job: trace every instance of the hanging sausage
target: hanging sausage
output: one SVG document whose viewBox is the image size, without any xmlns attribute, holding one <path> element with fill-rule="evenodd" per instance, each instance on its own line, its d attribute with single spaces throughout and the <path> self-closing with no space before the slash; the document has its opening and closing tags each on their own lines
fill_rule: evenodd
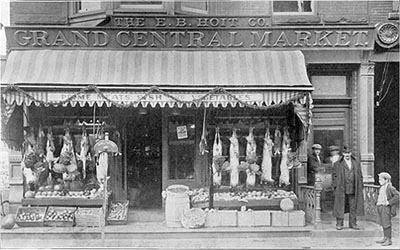
<svg viewBox="0 0 400 250">
<path fill-rule="evenodd" d="M 271 138 L 270 139 L 270 134 L 269 127 L 267 127 L 264 139 L 263 153 L 262 168 L 262 174 L 261 179 L 264 183 L 265 182 L 273 183 L 274 181 L 272 178 L 272 152 L 273 142 Z"/>
<path fill-rule="evenodd" d="M 230 145 L 230 186 L 235 188 L 238 184 L 239 180 L 239 174 L 238 170 L 239 164 L 239 144 L 236 132 L 236 128 L 234 128 L 233 131 L 232 135 L 229 139 L 231 144 Z"/>
</svg>

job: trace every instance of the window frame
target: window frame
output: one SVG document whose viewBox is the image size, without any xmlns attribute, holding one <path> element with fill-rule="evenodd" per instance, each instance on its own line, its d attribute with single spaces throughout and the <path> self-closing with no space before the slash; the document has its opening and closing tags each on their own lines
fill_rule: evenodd
<svg viewBox="0 0 400 250">
<path fill-rule="evenodd" d="M 125 4 L 124 5 L 121 0 L 116 3 L 115 10 L 119 12 L 134 12 L 138 13 L 149 12 L 167 12 L 168 10 L 168 3 L 164 0 L 158 0 L 161 1 L 161 4 L 154 5 L 150 4 L 136 5 L 132 5 L 132 6 Z"/>
<path fill-rule="evenodd" d="M 282 16 L 299 15 L 304 15 L 306 16 L 311 15 L 315 15 L 316 11 L 315 9 L 316 7 L 316 1 L 314 0 L 310 0 L 311 2 L 311 11 L 309 12 L 298 12 L 300 11 L 295 12 L 291 11 L 292 12 L 275 12 L 274 9 L 274 2 L 278 2 L 281 0 L 273 0 L 271 3 L 271 12 L 273 16 Z M 301 1 L 303 0 L 297 0 L 297 2 Z M 291 0 L 287 0 L 285 1 L 289 1 Z"/>
<path fill-rule="evenodd" d="M 81 0 L 75 0 L 70 2 L 70 6 L 69 17 L 72 18 L 76 16 L 88 15 L 95 14 L 101 12 L 105 11 L 104 10 L 102 7 L 101 1 L 99 0 L 100 6 L 100 8 L 95 10 L 81 11 L 79 11 L 78 6 L 78 5 L 83 3 L 82 2 Z"/>
</svg>

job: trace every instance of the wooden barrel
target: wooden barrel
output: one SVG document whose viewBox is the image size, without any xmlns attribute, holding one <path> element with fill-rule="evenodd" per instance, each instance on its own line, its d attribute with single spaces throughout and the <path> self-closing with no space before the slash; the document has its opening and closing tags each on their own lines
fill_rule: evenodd
<svg viewBox="0 0 400 250">
<path fill-rule="evenodd" d="M 166 190 L 166 202 L 165 207 L 166 223 L 167 227 L 182 227 L 181 222 L 181 218 L 185 210 L 190 208 L 189 196 L 188 195 L 189 187 L 182 185 L 171 185 Z"/>
</svg>

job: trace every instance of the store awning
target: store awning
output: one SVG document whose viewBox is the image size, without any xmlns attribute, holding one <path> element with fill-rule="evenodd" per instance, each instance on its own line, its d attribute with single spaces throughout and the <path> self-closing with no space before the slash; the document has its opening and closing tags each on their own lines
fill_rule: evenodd
<svg viewBox="0 0 400 250">
<path fill-rule="evenodd" d="M 72 104 L 72 106 L 89 104 L 108 105 L 117 104 L 137 106 L 140 102 L 143 106 L 151 105 L 170 106 L 176 104 L 180 106 L 194 104 L 215 105 L 266 105 L 277 104 L 292 101 L 298 101 L 313 89 L 307 75 L 304 57 L 301 51 L 139 51 L 91 50 L 27 50 L 11 52 L 8 57 L 4 74 L 1 81 L 3 90 L 8 85 L 7 91 L 3 91 L 3 96 L 9 104 L 16 102 L 19 106 L 23 101 L 27 104 L 60 105 Z"/>
</svg>

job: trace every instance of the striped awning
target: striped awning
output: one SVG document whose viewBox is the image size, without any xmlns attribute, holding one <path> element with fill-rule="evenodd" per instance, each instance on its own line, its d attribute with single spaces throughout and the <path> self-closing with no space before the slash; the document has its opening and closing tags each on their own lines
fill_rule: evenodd
<svg viewBox="0 0 400 250">
<path fill-rule="evenodd" d="M 114 102 L 136 106 L 139 102 L 144 106 L 157 104 L 161 106 L 177 104 L 181 106 L 189 103 L 192 99 L 194 104 L 198 105 L 197 99 L 217 87 L 229 91 L 232 95 L 213 93 L 202 99 L 205 105 L 232 105 L 248 103 L 259 105 L 268 105 L 291 101 L 305 92 L 310 92 L 313 88 L 307 76 L 304 57 L 301 51 L 126 51 L 104 50 L 27 50 L 25 51 L 13 51 L 8 55 L 5 71 L 1 80 L 3 96 L 9 104 L 17 103 L 54 105 L 68 99 L 70 105 L 100 104 L 112 105 Z M 72 99 L 68 97 L 90 85 L 94 85 L 103 92 L 105 96 L 99 97 L 97 92 L 81 92 Z M 154 86 L 167 92 L 170 96 L 157 93 L 152 93 L 143 98 L 149 88 Z M 18 86 L 19 91 L 3 91 L 5 86 Z M 178 100 L 185 100 L 181 104 Z"/>
</svg>

